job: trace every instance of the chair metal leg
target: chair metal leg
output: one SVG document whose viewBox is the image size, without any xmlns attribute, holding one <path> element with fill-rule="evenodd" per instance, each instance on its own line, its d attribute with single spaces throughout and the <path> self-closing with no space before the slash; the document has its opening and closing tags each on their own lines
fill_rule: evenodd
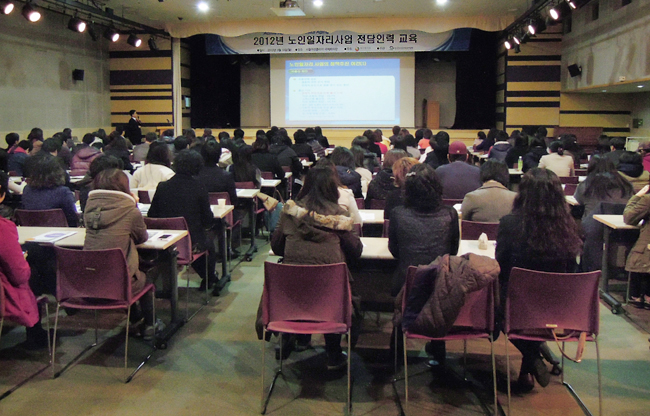
<svg viewBox="0 0 650 416">
<path fill-rule="evenodd" d="M 491 360 L 492 364 L 493 382 L 494 405 L 494 415 L 496 416 L 498 413 L 498 405 L 497 388 L 496 365 L 495 361 L 494 346 L 494 341 L 493 336 L 491 333 L 489 337 L 491 349 Z"/>
<path fill-rule="evenodd" d="M 280 336 L 280 367 L 275 373 L 271 383 L 268 390 L 268 393 L 265 399 L 264 384 L 264 364 L 263 364 L 262 373 L 263 378 L 262 387 L 262 405 L 261 414 L 265 414 L 269 402 L 277 379 L 282 374 L 282 336 Z M 266 331 L 264 331 L 262 342 L 264 343 L 266 338 Z M 262 348 L 264 352 L 264 344 L 262 344 Z M 263 363 L 264 363 L 264 353 L 263 355 Z"/>
<path fill-rule="evenodd" d="M 47 338 L 48 340 L 48 351 L 50 358 L 50 365 L 52 365 L 52 342 L 50 332 L 49 308 L 49 306 L 47 302 L 45 303 L 46 319 Z M 1 332 L 1 324 L 0 326 L 0 334 Z"/>
<path fill-rule="evenodd" d="M 508 347 L 509 341 L 507 333 L 505 336 L 505 346 L 506 356 L 507 378 L 507 391 L 508 401 L 507 406 L 508 412 L 508 416 L 511 416 L 511 397 L 510 374 L 510 370 L 509 349 Z"/>
<path fill-rule="evenodd" d="M 594 337 L 596 348 L 597 360 L 598 382 L 599 404 L 599 416 L 603 416 L 603 411 L 602 388 L 602 383 L 601 366 L 599 349 L 598 338 L 596 334 Z"/>
<path fill-rule="evenodd" d="M 265 399 L 264 401 L 265 391 L 265 347 L 266 331 L 267 330 L 263 329 L 263 336 L 261 342 L 262 353 L 261 382 L 261 403 L 260 401 L 261 406 L 260 411 L 261 409 L 261 415 L 265 413 L 264 405 Z"/>
<path fill-rule="evenodd" d="M 187 281 L 186 288 L 186 308 L 185 306 L 186 311 L 185 322 L 189 321 L 190 317 L 189 316 L 189 266 L 187 266 L 186 271 L 186 283 Z"/>
<path fill-rule="evenodd" d="M 155 335 L 156 329 L 156 321 L 157 323 L 155 308 L 155 289 L 151 290 L 153 311 L 154 334 L 153 347 L 150 352 L 141 362 L 131 373 L 125 380 L 125 384 L 130 382 L 138 371 L 147 363 L 152 356 L 156 349 Z"/>
<path fill-rule="evenodd" d="M 352 415 L 351 396 L 351 330 L 348 330 L 348 335 L 347 333 L 348 340 L 347 344 L 348 348 L 347 367 L 347 398 L 346 415 Z"/>
<path fill-rule="evenodd" d="M 561 360 L 562 370 L 563 370 L 561 374 L 561 383 L 563 384 L 565 383 L 564 376 L 564 371 L 565 365 L 564 358 L 564 354 L 561 354 Z M 565 342 L 562 342 L 562 349 L 564 352 L 565 348 Z"/>
<path fill-rule="evenodd" d="M 628 272 L 628 276 L 626 289 L 625 304 L 626 305 L 628 305 L 630 297 L 630 290 L 631 276 L 631 272 Z"/>
<path fill-rule="evenodd" d="M 466 372 L 467 362 L 467 339 L 463 340 L 463 345 L 464 349 L 463 354 L 463 363 L 464 369 L 463 373 L 465 377 Z"/>
<path fill-rule="evenodd" d="M 407 353 L 406 336 L 407 335 L 403 334 L 403 349 L 404 365 L 404 369 L 405 391 L 405 407 L 404 409 L 406 414 L 408 414 L 408 410 L 409 405 L 408 400 L 408 374 L 407 357 Z"/>
<path fill-rule="evenodd" d="M 96 310 L 94 310 L 95 326 L 95 342 L 93 346 L 98 344 L 98 311 Z"/>
<path fill-rule="evenodd" d="M 124 364 L 123 376 L 126 380 L 127 375 L 126 375 L 128 364 L 128 349 L 129 331 L 130 323 L 131 305 L 129 305 L 127 309 L 127 318 L 125 342 Z M 154 323 L 154 332 L 155 330 L 155 321 Z"/>
<path fill-rule="evenodd" d="M 53 338 L 52 348 L 51 352 L 51 356 L 50 360 L 52 369 L 52 378 L 56 378 L 55 359 L 56 355 L 56 338 L 58 326 L 58 321 L 60 306 L 59 302 L 57 302 L 57 307 L 56 309 L 55 320 Z"/>
</svg>

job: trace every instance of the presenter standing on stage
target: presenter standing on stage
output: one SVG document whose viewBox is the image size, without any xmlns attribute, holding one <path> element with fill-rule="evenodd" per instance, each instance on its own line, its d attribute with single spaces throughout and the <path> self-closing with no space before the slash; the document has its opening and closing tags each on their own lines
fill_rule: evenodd
<svg viewBox="0 0 650 416">
<path fill-rule="evenodd" d="M 125 137 L 129 139 L 133 145 L 141 144 L 142 138 L 141 126 L 141 122 L 138 115 L 136 110 L 130 110 L 129 114 L 131 117 L 128 123 L 125 127 Z"/>
</svg>

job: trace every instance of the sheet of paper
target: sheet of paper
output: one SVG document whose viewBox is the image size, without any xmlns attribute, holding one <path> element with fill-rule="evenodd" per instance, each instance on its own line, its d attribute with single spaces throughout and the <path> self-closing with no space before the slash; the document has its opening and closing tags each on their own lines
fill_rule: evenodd
<svg viewBox="0 0 650 416">
<path fill-rule="evenodd" d="M 69 232 L 50 232 L 33 237 L 33 241 L 40 242 L 55 242 L 72 235 L 76 234 L 76 231 Z"/>
</svg>

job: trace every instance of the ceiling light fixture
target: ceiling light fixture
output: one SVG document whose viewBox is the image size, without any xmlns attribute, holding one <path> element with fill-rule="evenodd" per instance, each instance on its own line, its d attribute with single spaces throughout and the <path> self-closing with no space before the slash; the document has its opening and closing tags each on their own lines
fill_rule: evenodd
<svg viewBox="0 0 650 416">
<path fill-rule="evenodd" d="M 644 88 L 644 85 L 638 85 L 637 88 Z"/>
<path fill-rule="evenodd" d="M 550 9 L 549 12 L 550 17 L 554 20 L 558 20 L 560 16 L 559 13 L 559 11 L 554 7 Z"/>
<path fill-rule="evenodd" d="M 518 35 L 513 35 L 512 38 L 513 41 L 516 45 L 520 45 L 521 43 L 521 41 Z"/>
<path fill-rule="evenodd" d="M 436 4 L 440 6 L 445 5 L 447 2 L 447 0 L 436 0 Z"/>
<path fill-rule="evenodd" d="M 31 3 L 27 3 L 23 8 L 22 10 L 22 14 L 24 18 L 33 23 L 39 21 L 41 18 L 41 14 Z"/>
<path fill-rule="evenodd" d="M 206 12 L 210 10 L 209 6 L 207 2 L 201 1 L 203 2 L 199 2 L 197 5 L 198 10 L 202 12 Z"/>
<path fill-rule="evenodd" d="M 14 4 L 10 1 L 0 1 L 0 6 L 2 10 L 2 14 L 7 15 L 11 13 L 14 9 L 15 8 Z"/>
<path fill-rule="evenodd" d="M 147 42 L 150 50 L 154 51 L 158 51 L 159 49 L 156 42 L 156 38 L 153 36 L 151 36 Z"/>
<path fill-rule="evenodd" d="M 535 35 L 536 31 L 536 28 L 532 20 L 531 20 L 527 26 L 528 33 L 531 35 Z"/>
<path fill-rule="evenodd" d="M 323 5 L 323 1 L 321 0 L 314 0 L 313 3 L 314 6 L 317 7 L 321 7 Z"/>
<path fill-rule="evenodd" d="M 136 47 L 140 47 L 142 43 L 142 39 L 139 38 L 133 34 L 130 34 L 128 38 L 127 39 L 127 43 L 132 46 L 138 48 Z"/>
<path fill-rule="evenodd" d="M 118 32 L 115 30 L 111 28 L 107 28 L 103 35 L 105 38 L 113 42 L 117 42 L 118 41 L 120 36 Z"/>
<path fill-rule="evenodd" d="M 512 43 L 510 39 L 507 39 L 504 43 L 505 48 L 509 50 L 512 48 Z"/>
<path fill-rule="evenodd" d="M 575 3 L 573 2 L 575 1 L 570 0 L 566 0 L 567 5 L 568 4 L 571 9 L 575 9 L 577 8 Z"/>
<path fill-rule="evenodd" d="M 86 30 L 87 24 L 82 20 L 75 16 L 75 17 L 71 18 L 68 24 L 68 29 L 75 32 L 82 33 Z"/>
</svg>

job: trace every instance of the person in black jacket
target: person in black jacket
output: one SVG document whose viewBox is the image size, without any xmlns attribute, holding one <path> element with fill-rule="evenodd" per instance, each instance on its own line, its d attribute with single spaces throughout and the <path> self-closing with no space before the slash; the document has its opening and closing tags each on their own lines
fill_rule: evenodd
<svg viewBox="0 0 650 416">
<path fill-rule="evenodd" d="M 532 168 L 537 167 L 542 156 L 543 156 L 548 154 L 544 140 L 540 138 L 534 137 L 532 140 L 529 151 L 523 158 L 523 172 L 526 172 Z"/>
<path fill-rule="evenodd" d="M 203 160 L 200 154 L 192 150 L 187 149 L 179 152 L 176 156 L 174 162 L 175 175 L 171 179 L 159 183 L 148 213 L 148 217 L 161 218 L 184 217 L 187 222 L 190 236 L 194 248 L 200 251 L 208 249 L 208 270 L 209 282 L 217 283 L 217 277 L 215 269 L 216 257 L 214 242 L 207 235 L 205 230 L 213 225 L 214 217 L 210 207 L 208 192 L 204 185 L 193 177 L 199 174 L 203 166 Z M 192 267 L 202 279 L 202 286 L 204 289 L 206 280 L 205 269 L 206 256 L 202 256 L 192 263 Z"/>
<path fill-rule="evenodd" d="M 278 157 L 270 152 L 270 146 L 269 141 L 263 131 L 259 130 L 255 141 L 252 146 L 252 163 L 259 168 L 261 172 L 271 172 L 273 175 L 273 179 L 281 179 L 281 187 L 284 187 L 286 182 L 284 171 L 278 160 Z"/>
<path fill-rule="evenodd" d="M 235 181 L 232 174 L 224 170 L 217 166 L 221 155 L 221 145 L 213 138 L 205 142 L 200 149 L 201 156 L 203 157 L 204 165 L 196 178 L 206 189 L 208 193 L 219 192 L 227 192 L 230 197 L 230 201 L 231 205 L 235 205 L 237 201 Z"/>
<path fill-rule="evenodd" d="M 124 136 L 130 140 L 133 145 L 137 145 L 141 143 L 142 136 L 141 127 L 141 123 L 138 115 L 136 110 L 130 110 L 129 114 L 131 118 L 129 119 L 128 123 L 125 127 L 124 132 Z"/>
<path fill-rule="evenodd" d="M 316 134 L 316 139 L 323 148 L 327 148 L 330 146 L 327 137 L 323 136 L 321 126 L 317 126 L 313 128 Z"/>
<path fill-rule="evenodd" d="M 276 134 L 273 139 L 273 143 L 269 148 L 270 153 L 276 156 L 281 166 L 286 166 L 290 167 L 294 178 L 299 179 L 303 168 L 299 158 L 295 151 L 291 147 L 292 143 L 290 138 L 281 134 Z"/>
<path fill-rule="evenodd" d="M 363 198 L 361 187 L 361 177 L 355 170 L 356 166 L 355 165 L 354 156 L 350 150 L 344 147 L 337 146 L 332 153 L 330 157 L 331 162 L 335 164 L 340 180 L 341 184 L 352 190 L 355 198 Z"/>
<path fill-rule="evenodd" d="M 401 149 L 391 149 L 385 155 L 383 164 L 383 168 L 371 181 L 368 186 L 368 190 L 366 198 L 366 208 L 370 208 L 370 200 L 374 199 L 381 200 L 385 200 L 390 192 L 396 189 L 392 168 L 395 162 L 400 159 L 409 156 L 407 152 Z"/>
<path fill-rule="evenodd" d="M 298 129 L 293 135 L 295 144 L 292 145 L 292 149 L 295 151 L 299 158 L 306 157 L 310 162 L 314 163 L 316 160 L 314 152 L 311 146 L 307 142 L 307 137 L 306 133 L 302 129 Z"/>
</svg>

